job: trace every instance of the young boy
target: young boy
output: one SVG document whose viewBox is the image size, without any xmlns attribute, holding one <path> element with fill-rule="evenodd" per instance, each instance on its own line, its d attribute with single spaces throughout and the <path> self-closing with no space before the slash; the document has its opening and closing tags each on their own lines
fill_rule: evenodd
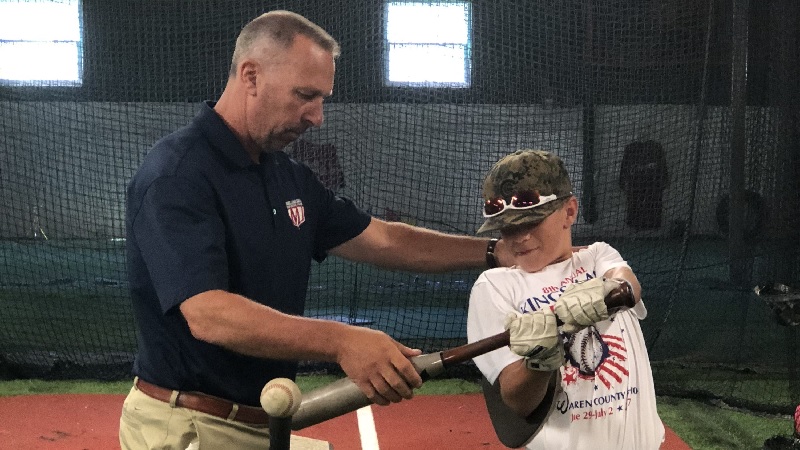
<svg viewBox="0 0 800 450">
<path fill-rule="evenodd" d="M 537 150 L 521 150 L 503 158 L 492 167 L 483 184 L 485 222 L 477 234 L 498 231 L 515 256 L 514 266 L 486 270 L 472 288 L 469 306 L 467 332 L 470 343 L 507 330 L 510 334 L 510 345 L 473 359 L 489 383 L 499 386 L 501 401 L 521 418 L 542 417 L 525 449 L 657 450 L 664 439 L 664 427 L 657 413 L 651 369 L 639 322 L 646 314 L 637 277 L 616 250 L 602 241 L 585 247 L 572 247 L 571 228 L 577 218 L 578 204 L 563 162 L 554 154 Z M 636 300 L 635 307 L 609 316 L 603 300 L 606 295 L 621 283 L 630 283 Z"/>
</svg>

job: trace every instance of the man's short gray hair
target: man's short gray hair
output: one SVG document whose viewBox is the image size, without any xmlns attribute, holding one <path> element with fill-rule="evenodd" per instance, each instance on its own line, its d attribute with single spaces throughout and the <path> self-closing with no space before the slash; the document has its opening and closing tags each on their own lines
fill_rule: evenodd
<svg viewBox="0 0 800 450">
<path fill-rule="evenodd" d="M 309 38 L 323 49 L 331 53 L 335 60 L 340 54 L 340 47 L 337 41 L 322 28 L 301 15 L 290 11 L 277 10 L 265 13 L 253 20 L 243 27 L 237 39 L 230 69 L 229 76 L 235 76 L 238 66 L 242 59 L 248 55 L 265 39 L 285 49 L 289 48 L 298 34 Z"/>
</svg>

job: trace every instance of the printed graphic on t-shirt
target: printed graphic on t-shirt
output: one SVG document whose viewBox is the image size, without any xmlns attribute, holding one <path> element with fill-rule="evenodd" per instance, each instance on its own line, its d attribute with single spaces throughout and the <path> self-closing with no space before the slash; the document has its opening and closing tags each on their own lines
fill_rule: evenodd
<svg viewBox="0 0 800 450">
<path fill-rule="evenodd" d="M 625 331 L 612 324 L 604 334 L 593 326 L 565 338 L 566 363 L 561 367 L 562 383 L 562 390 L 556 402 L 556 409 L 562 414 L 569 414 L 570 422 L 585 420 L 596 420 L 624 413 L 633 400 L 633 396 L 638 395 L 638 387 L 630 384 L 628 379 L 627 352 L 625 341 L 621 335 Z"/>
<path fill-rule="evenodd" d="M 294 226 L 299 228 L 302 223 L 304 223 L 305 219 L 304 207 L 300 199 L 294 199 L 296 200 L 287 201 L 286 204 L 289 216 Z"/>
<path fill-rule="evenodd" d="M 610 389 L 613 383 L 619 383 L 623 381 L 623 377 L 627 377 L 628 371 L 623 365 L 626 360 L 626 350 L 624 341 L 622 337 L 609 334 L 600 334 L 595 327 L 589 327 L 584 332 L 565 337 L 565 351 L 567 358 L 567 365 L 565 369 L 565 383 L 570 384 L 577 377 L 589 380 L 595 380 L 603 384 L 606 388 Z"/>
<path fill-rule="evenodd" d="M 525 299 L 520 308 L 521 313 L 535 312 L 544 308 L 554 308 L 556 302 L 568 285 L 575 283 L 587 281 L 596 277 L 594 272 L 590 273 L 583 267 L 578 267 L 568 276 L 561 279 L 559 283 L 555 285 L 547 286 L 543 287 L 540 294 L 531 296 Z"/>
</svg>

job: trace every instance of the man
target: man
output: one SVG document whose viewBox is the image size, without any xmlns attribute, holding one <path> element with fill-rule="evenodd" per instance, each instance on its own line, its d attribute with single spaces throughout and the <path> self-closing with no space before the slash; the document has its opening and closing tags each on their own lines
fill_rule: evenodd
<svg viewBox="0 0 800 450">
<path fill-rule="evenodd" d="M 243 28 L 237 40 L 227 84 L 217 104 L 205 103 L 192 123 L 157 142 L 128 186 L 127 206 L 127 244 L 129 273 L 139 349 L 134 365 L 135 384 L 124 404 L 119 438 L 123 449 L 162 448 L 264 448 L 268 439 L 266 417 L 258 406 L 261 387 L 271 378 L 295 378 L 298 360 L 336 361 L 372 402 L 382 405 L 409 399 L 422 382 L 408 359 L 421 351 L 403 346 L 384 333 L 334 322 L 302 317 L 312 258 L 321 261 L 329 254 L 390 269 L 435 272 L 481 267 L 511 260 L 503 242 L 463 236 L 456 236 L 373 218 L 324 187 L 307 166 L 299 164 L 280 151 L 310 128 L 323 124 L 323 100 L 332 94 L 338 43 L 323 30 L 300 15 L 276 10 L 258 17 Z"/>
</svg>

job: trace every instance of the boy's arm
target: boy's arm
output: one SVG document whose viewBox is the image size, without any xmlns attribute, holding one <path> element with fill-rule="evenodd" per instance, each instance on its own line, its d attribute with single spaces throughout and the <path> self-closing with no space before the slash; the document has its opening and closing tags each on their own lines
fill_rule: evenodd
<svg viewBox="0 0 800 450">
<path fill-rule="evenodd" d="M 490 383 L 484 376 L 481 380 L 481 385 L 488 412 L 493 426 L 499 439 L 506 447 L 513 448 L 522 447 L 534 437 L 539 432 L 551 410 L 555 397 L 557 378 L 558 371 L 550 371 L 549 381 L 543 389 L 544 394 L 538 401 L 538 405 L 534 407 L 531 412 L 524 416 L 520 416 L 520 412 L 524 414 L 534 402 L 529 405 L 517 405 L 522 408 L 518 410 L 512 409 L 503 399 L 503 394 L 501 390 L 501 378 L 504 378 L 502 372 L 494 383 Z M 526 397 L 531 394 L 525 393 Z"/>
<path fill-rule="evenodd" d="M 509 333 L 509 348 L 516 354 L 524 357 L 505 366 L 501 371 L 498 377 L 501 397 L 504 403 L 520 417 L 528 417 L 542 402 L 546 395 L 550 379 L 558 370 L 564 362 L 564 350 L 557 325 L 559 321 L 552 312 L 543 310 L 527 314 L 511 314 L 506 320 L 506 328 Z"/>
<path fill-rule="evenodd" d="M 545 371 L 531 370 L 525 365 L 525 360 L 521 359 L 505 367 L 501 372 L 498 378 L 501 396 L 505 404 L 521 417 L 527 417 L 539 406 L 546 395 L 550 379 L 558 371 Z"/>
</svg>

